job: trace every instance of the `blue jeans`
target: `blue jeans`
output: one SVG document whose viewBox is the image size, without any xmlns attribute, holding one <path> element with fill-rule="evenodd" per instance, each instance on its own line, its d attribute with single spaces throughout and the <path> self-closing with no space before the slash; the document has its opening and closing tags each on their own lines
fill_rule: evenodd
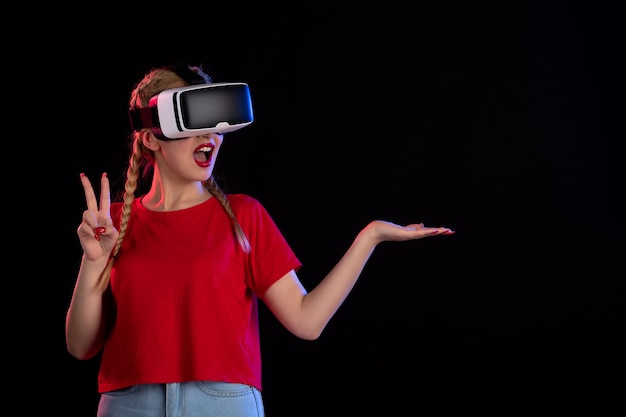
<svg viewBox="0 0 626 417">
<path fill-rule="evenodd" d="M 261 394 L 256 388 L 244 384 L 204 381 L 196 382 L 136 385 L 131 387 L 102 394 L 99 401 L 97 417 L 264 417 L 264 409 Z"/>
</svg>

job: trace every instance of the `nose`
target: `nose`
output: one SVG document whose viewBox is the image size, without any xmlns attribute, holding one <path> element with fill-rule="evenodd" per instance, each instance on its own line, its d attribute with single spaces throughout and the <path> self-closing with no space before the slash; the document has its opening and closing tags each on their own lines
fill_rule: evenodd
<svg viewBox="0 0 626 417">
<path fill-rule="evenodd" d="M 205 138 L 218 137 L 222 137 L 223 135 L 222 133 L 210 132 L 211 133 L 206 133 L 198 136 L 198 137 Z"/>
</svg>

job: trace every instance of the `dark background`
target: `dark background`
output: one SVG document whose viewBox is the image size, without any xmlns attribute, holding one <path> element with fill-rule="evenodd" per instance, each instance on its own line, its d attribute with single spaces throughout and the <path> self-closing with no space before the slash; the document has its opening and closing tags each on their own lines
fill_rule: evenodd
<svg viewBox="0 0 626 417">
<path fill-rule="evenodd" d="M 624 409 L 624 219 L 623 187 L 624 129 L 621 58 L 624 53 L 623 7 L 618 2 L 506 1 L 376 2 L 295 0 L 262 2 L 135 2 L 131 5 L 69 6 L 34 26 L 50 100 L 45 112 L 57 128 L 49 143 L 47 201 L 56 208 L 55 224 L 60 226 L 60 242 L 54 244 L 54 280 L 45 280 L 46 326 L 52 336 L 39 341 L 45 384 L 39 388 L 52 398 L 50 408 L 69 416 L 95 416 L 98 360 L 79 362 L 65 351 L 64 321 L 82 251 L 75 233 L 85 206 L 79 172 L 95 178 L 108 171 L 115 192 L 121 192 L 128 155 L 127 103 L 132 87 L 150 67 L 183 62 L 202 65 L 217 81 L 245 81 L 250 85 L 256 117 L 252 126 L 226 136 L 215 172 L 226 191 L 251 194 L 265 205 L 304 264 L 299 276 L 311 290 L 339 259 L 360 229 L 373 219 L 452 227 L 456 235 L 378 246 L 357 285 L 319 340 L 307 343 L 287 333 L 261 304 L 264 393 L 268 417 L 345 411 L 349 416 L 380 407 L 406 410 L 409 415 L 433 415 L 426 410 L 496 411 L 505 416 L 525 407 L 567 411 L 614 406 Z"/>
</svg>

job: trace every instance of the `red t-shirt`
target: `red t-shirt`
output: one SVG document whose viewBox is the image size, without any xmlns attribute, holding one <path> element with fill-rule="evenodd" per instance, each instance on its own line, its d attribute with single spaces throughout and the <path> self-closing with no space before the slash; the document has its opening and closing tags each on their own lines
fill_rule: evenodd
<svg viewBox="0 0 626 417">
<path fill-rule="evenodd" d="M 133 204 L 129 226 L 114 265 L 110 283 L 116 310 L 116 318 L 103 349 L 98 380 L 98 392 L 106 392 L 138 384 L 208 380 L 243 383 L 261 389 L 261 365 L 257 297 L 262 298 L 269 287 L 291 270 L 299 269 L 301 264 L 272 219 L 262 205 L 252 197 L 241 194 L 228 195 L 235 214 L 250 242 L 252 249 L 247 255 L 239 245 L 230 219 L 215 197 L 197 206 L 170 212 L 156 212 L 148 210 L 136 199 Z M 115 226 L 119 228 L 121 203 L 111 204 L 111 213 Z"/>
</svg>

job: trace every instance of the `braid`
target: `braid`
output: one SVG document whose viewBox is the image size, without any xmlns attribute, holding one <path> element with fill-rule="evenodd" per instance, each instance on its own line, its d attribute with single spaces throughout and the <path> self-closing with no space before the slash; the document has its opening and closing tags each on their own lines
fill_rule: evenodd
<svg viewBox="0 0 626 417">
<path fill-rule="evenodd" d="M 248 254 L 251 250 L 251 246 L 247 237 L 236 217 L 233 211 L 227 196 L 218 185 L 215 181 L 213 175 L 207 180 L 202 183 L 206 188 L 219 202 L 231 219 L 232 222 L 235 229 L 236 236 L 241 247 Z"/>
<path fill-rule="evenodd" d="M 127 171 L 127 177 L 125 185 L 125 191 L 123 195 L 123 204 L 118 239 L 106 267 L 100 276 L 98 284 L 100 288 L 104 288 L 108 285 L 114 261 L 119 251 L 126 233 L 131 212 L 132 203 L 135 197 L 135 192 L 137 188 L 138 180 L 143 156 L 141 138 L 141 133 L 134 134 L 133 149 Z"/>
</svg>

